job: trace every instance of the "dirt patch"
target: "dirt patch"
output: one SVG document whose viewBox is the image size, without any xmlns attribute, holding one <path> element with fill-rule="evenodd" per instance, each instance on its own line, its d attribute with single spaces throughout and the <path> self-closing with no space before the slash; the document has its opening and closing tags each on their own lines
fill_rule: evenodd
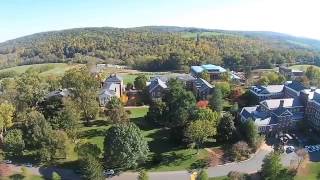
<svg viewBox="0 0 320 180">
<path fill-rule="evenodd" d="M 297 176 L 303 176 L 301 177 L 309 175 L 309 164 L 311 163 L 302 163 L 297 172 Z"/>
<path fill-rule="evenodd" d="M 210 160 L 210 166 L 215 166 L 220 165 L 225 163 L 224 156 L 224 151 L 220 148 L 207 148 L 205 149 L 209 152 Z"/>
</svg>

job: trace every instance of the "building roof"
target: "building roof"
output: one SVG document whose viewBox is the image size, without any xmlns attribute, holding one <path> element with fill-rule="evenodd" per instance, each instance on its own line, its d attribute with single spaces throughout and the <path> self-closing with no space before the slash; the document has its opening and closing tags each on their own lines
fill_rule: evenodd
<svg viewBox="0 0 320 180">
<path fill-rule="evenodd" d="M 254 110 L 255 112 L 258 106 L 253 106 L 251 107 L 245 107 L 241 110 L 240 114 L 246 119 L 248 119 L 248 118 L 252 117 L 252 112 L 253 114 Z"/>
<path fill-rule="evenodd" d="M 279 93 L 283 91 L 284 85 L 270 85 L 266 86 L 252 86 L 251 89 L 258 94 L 266 94 Z"/>
<path fill-rule="evenodd" d="M 196 78 L 192 76 L 189 74 L 181 74 L 183 75 L 179 75 L 176 77 L 178 80 L 185 81 L 192 81 L 196 79 Z"/>
<path fill-rule="evenodd" d="M 57 97 L 66 97 L 70 95 L 71 94 L 69 89 L 60 89 L 58 90 L 49 92 L 46 97 L 46 98 Z"/>
<path fill-rule="evenodd" d="M 275 115 L 280 116 L 284 116 L 293 115 L 287 108 L 283 107 L 280 107 L 278 108 L 274 111 L 273 112 Z"/>
<path fill-rule="evenodd" d="M 265 106 L 270 109 L 275 109 L 280 107 L 281 106 L 281 102 L 283 102 L 283 107 L 289 107 L 302 106 L 302 105 L 299 99 L 295 98 L 287 98 L 283 99 L 273 99 L 265 100 L 259 103 Z"/>
<path fill-rule="evenodd" d="M 151 92 L 152 92 L 155 88 L 160 86 L 161 88 L 166 89 L 168 88 L 166 84 L 167 83 L 163 81 L 159 78 L 156 78 L 152 80 L 148 87 L 150 93 Z"/>
<path fill-rule="evenodd" d="M 115 74 L 113 74 L 109 76 L 105 81 L 105 83 L 112 82 L 117 82 L 122 83 L 120 82 L 124 80 L 123 79 L 122 77 Z"/>
<path fill-rule="evenodd" d="M 285 84 L 285 86 L 290 88 L 298 92 L 303 90 L 306 89 L 303 84 L 297 81 L 287 81 Z"/>
<path fill-rule="evenodd" d="M 206 90 L 207 89 L 212 89 L 214 86 L 210 84 L 210 83 L 205 80 L 201 78 L 198 78 L 194 80 L 193 83 L 194 83 L 196 88 L 197 88 L 197 90 L 201 92 L 202 91 Z"/>
<path fill-rule="evenodd" d="M 226 72 L 226 68 L 225 70 L 223 67 L 211 64 L 204 64 L 206 65 L 196 66 L 191 66 L 192 71 L 197 72 L 195 73 L 200 73 L 204 71 L 205 70 L 210 71 L 208 72 L 216 71 L 221 73 Z"/>
</svg>

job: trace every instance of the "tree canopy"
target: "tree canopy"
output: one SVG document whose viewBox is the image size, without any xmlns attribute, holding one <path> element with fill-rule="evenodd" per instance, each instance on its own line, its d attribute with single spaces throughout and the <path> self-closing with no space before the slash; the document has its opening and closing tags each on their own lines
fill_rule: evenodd
<svg viewBox="0 0 320 180">
<path fill-rule="evenodd" d="M 107 132 L 104 143 L 105 151 L 104 157 L 105 159 L 105 163 L 106 167 L 123 169 L 135 167 L 140 163 L 146 160 L 149 150 L 147 142 L 144 138 L 141 131 L 135 124 L 131 123 L 125 124 L 118 124 L 110 128 Z"/>
</svg>

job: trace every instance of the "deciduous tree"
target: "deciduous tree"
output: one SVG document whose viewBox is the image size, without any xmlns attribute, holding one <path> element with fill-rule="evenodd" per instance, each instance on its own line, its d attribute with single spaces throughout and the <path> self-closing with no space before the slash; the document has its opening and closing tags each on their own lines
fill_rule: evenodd
<svg viewBox="0 0 320 180">
<path fill-rule="evenodd" d="M 106 167 L 117 168 L 127 168 L 136 167 L 140 163 L 146 160 L 149 150 L 147 142 L 144 138 L 140 130 L 136 125 L 132 123 L 126 124 L 118 124 L 110 128 L 107 133 L 105 137 L 104 145 L 105 149 L 105 155 L 104 153 L 105 163 Z"/>
<path fill-rule="evenodd" d="M 209 101 L 210 105 L 213 110 L 217 112 L 221 112 L 223 109 L 223 97 L 220 89 L 219 88 L 215 88 L 212 96 Z"/>
<path fill-rule="evenodd" d="M 143 90 L 146 86 L 146 83 L 148 79 L 144 74 L 140 74 L 142 75 L 139 75 L 135 78 L 134 83 L 135 88 L 139 90 Z"/>
<path fill-rule="evenodd" d="M 1 144 L 3 141 L 3 134 L 6 132 L 7 128 L 11 127 L 13 124 L 12 119 L 13 121 L 13 117 L 15 110 L 15 109 L 13 105 L 8 103 L 1 103 L 0 106 L 0 138 Z"/>
<path fill-rule="evenodd" d="M 99 86 L 99 82 L 95 79 L 93 75 L 91 75 L 87 68 L 74 68 L 66 72 L 62 79 L 62 83 L 63 88 L 68 88 L 70 91 L 73 99 L 76 103 L 76 104 L 79 108 L 81 110 L 82 116 L 86 121 L 87 123 L 96 116 L 99 110 L 99 105 L 96 99 L 97 95 L 97 90 Z"/>
<path fill-rule="evenodd" d="M 4 140 L 4 149 L 6 152 L 7 153 L 11 155 L 15 155 L 17 156 L 21 155 L 23 150 L 24 150 L 25 146 L 25 145 L 22 135 L 23 137 L 23 134 L 21 130 L 17 129 L 12 129 L 7 132 L 5 137 Z"/>
</svg>

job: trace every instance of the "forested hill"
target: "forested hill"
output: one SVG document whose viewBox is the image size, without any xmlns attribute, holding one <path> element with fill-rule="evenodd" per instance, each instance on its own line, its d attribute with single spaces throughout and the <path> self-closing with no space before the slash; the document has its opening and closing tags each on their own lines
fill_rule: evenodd
<svg viewBox="0 0 320 180">
<path fill-rule="evenodd" d="M 3 68 L 16 65 L 52 62 L 77 62 L 84 63 L 88 61 L 94 61 L 106 63 L 124 64 L 137 68 L 147 70 L 174 70 L 179 69 L 186 70 L 191 65 L 206 63 L 220 64 L 232 69 L 240 69 L 247 65 L 254 67 L 270 67 L 274 64 L 303 62 L 304 63 L 320 63 L 320 41 L 304 38 L 300 38 L 278 33 L 270 32 L 228 31 L 193 28 L 158 26 L 147 26 L 149 27 L 125 28 L 113 28 L 109 27 L 97 28 L 83 28 L 39 33 L 0 43 L 0 67 Z"/>
</svg>

